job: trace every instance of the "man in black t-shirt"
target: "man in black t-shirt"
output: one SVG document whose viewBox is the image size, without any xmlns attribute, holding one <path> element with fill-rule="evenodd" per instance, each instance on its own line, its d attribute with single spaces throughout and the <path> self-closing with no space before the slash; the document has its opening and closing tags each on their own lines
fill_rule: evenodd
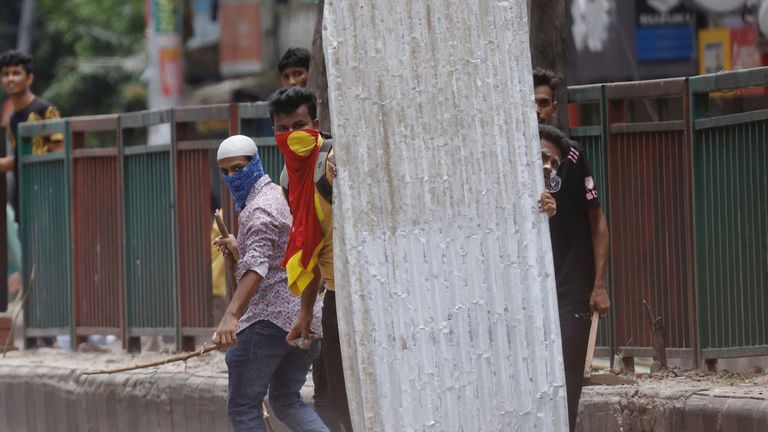
<svg viewBox="0 0 768 432">
<path fill-rule="evenodd" d="M 5 92 L 12 102 L 14 111 L 10 119 L 7 131 L 7 138 L 14 152 L 12 156 L 0 158 L 0 172 L 14 171 L 15 193 L 11 200 L 17 223 L 19 219 L 19 173 L 16 161 L 19 155 L 18 136 L 18 124 L 25 122 L 60 118 L 58 109 L 48 101 L 34 95 L 30 87 L 34 79 L 32 60 L 28 55 L 14 50 L 4 53 L 0 58 L 0 75 Z M 46 137 L 32 137 L 32 154 L 42 154 L 63 151 L 63 135 L 59 133 Z"/>
<path fill-rule="evenodd" d="M 557 171 L 547 180 L 546 190 L 554 196 L 557 204 L 557 214 L 549 220 L 555 269 L 560 322 L 566 381 L 570 430 L 575 430 L 579 402 L 583 381 L 583 374 L 592 313 L 597 312 L 602 317 L 611 308 L 606 283 L 606 272 L 609 239 L 607 223 L 599 201 L 594 178 L 583 150 L 578 143 L 569 140 L 558 129 L 547 125 L 553 122 L 557 109 L 556 92 L 559 82 L 550 71 L 535 69 L 534 74 L 535 99 L 542 143 L 549 142 L 563 152 Z"/>
</svg>

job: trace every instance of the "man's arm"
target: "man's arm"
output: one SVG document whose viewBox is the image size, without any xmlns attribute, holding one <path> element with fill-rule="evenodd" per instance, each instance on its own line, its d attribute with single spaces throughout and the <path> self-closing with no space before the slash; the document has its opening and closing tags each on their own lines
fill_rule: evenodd
<svg viewBox="0 0 768 432">
<path fill-rule="evenodd" d="M 301 295 L 301 307 L 296 322 L 290 332 L 286 337 L 286 341 L 290 344 L 301 336 L 305 342 L 305 348 L 308 348 L 313 338 L 310 328 L 313 318 L 313 313 L 318 294 L 323 281 L 318 268 L 316 266 L 315 271 L 315 276 L 311 283 L 305 288 Z"/>
<path fill-rule="evenodd" d="M 234 346 L 237 344 L 236 333 L 237 324 L 239 319 L 250 302 L 251 298 L 255 295 L 262 280 L 262 276 L 254 271 L 247 271 L 240 280 L 226 310 L 212 339 L 214 343 L 220 346 Z"/>
<path fill-rule="evenodd" d="M 611 305 L 607 290 L 606 275 L 607 264 L 609 249 L 609 235 L 607 223 L 601 207 L 588 209 L 588 216 L 591 228 L 595 267 L 595 279 L 593 289 L 590 300 L 590 308 L 592 312 L 597 311 L 601 316 L 608 312 Z"/>
<path fill-rule="evenodd" d="M 8 156 L 0 158 L 0 172 L 11 172 L 14 170 L 15 162 L 15 157 L 11 155 L 12 156 Z"/>
</svg>

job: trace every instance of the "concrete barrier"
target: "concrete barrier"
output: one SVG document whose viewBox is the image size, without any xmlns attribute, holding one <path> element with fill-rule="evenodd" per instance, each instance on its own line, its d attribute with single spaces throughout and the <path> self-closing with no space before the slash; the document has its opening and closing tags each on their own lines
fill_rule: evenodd
<svg viewBox="0 0 768 432">
<path fill-rule="evenodd" d="M 670 384 L 662 381 L 655 385 L 611 387 L 586 387 L 581 401 L 577 431 L 582 432 L 594 431 L 681 432 L 755 432 L 768 430 L 768 388 L 761 386 L 718 388 Z"/>
<path fill-rule="evenodd" d="M 181 371 L 163 371 L 143 370 L 113 375 L 83 376 L 80 370 L 68 367 L 4 363 L 0 365 L 0 432 L 99 432 L 103 431 L 130 432 L 144 431 L 175 432 L 232 431 L 226 412 L 227 376 L 223 373 L 192 373 Z M 585 387 L 580 409 L 578 431 L 677 432 L 755 432 L 768 430 L 768 385 L 723 385 L 711 386 L 707 383 L 686 383 L 643 380 L 639 386 L 602 387 Z M 271 420 L 274 432 L 288 432 L 287 428 L 272 415 Z M 311 402 L 312 386 L 309 382 L 301 393 L 306 402 Z"/>
<path fill-rule="evenodd" d="M 86 376 L 76 369 L 58 366 L 2 364 L 0 368 L 0 432 L 113 432 L 157 431 L 162 432 L 191 432 L 232 431 L 226 410 L 227 376 L 221 373 L 196 373 L 143 370 L 120 374 Z M 274 432 L 288 432 L 287 427 L 271 415 L 270 420 Z M 312 386 L 308 384 L 302 392 L 305 401 L 311 403 Z"/>
</svg>

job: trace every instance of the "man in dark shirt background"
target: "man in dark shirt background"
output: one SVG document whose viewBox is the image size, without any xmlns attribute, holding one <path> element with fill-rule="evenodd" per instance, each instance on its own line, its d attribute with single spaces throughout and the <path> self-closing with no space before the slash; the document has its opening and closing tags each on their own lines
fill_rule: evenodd
<svg viewBox="0 0 768 432">
<path fill-rule="evenodd" d="M 31 57 L 23 53 L 12 50 L 3 54 L 0 58 L 0 75 L 6 95 L 12 102 L 14 112 L 11 116 L 6 134 L 13 151 L 13 155 L 0 158 L 0 172 L 14 171 L 14 193 L 11 201 L 15 214 L 15 220 L 19 222 L 19 171 L 16 162 L 19 155 L 18 136 L 18 124 L 25 122 L 60 118 L 58 109 L 48 101 L 35 95 L 31 90 L 31 86 L 34 79 L 33 63 Z M 32 140 L 33 145 L 32 154 L 43 154 L 53 152 L 63 151 L 63 135 L 59 133 L 46 137 L 35 137 Z"/>
<path fill-rule="evenodd" d="M 594 178 L 584 152 L 578 143 L 567 139 L 563 133 L 551 126 L 540 126 L 541 141 L 547 140 L 557 147 L 567 149 L 556 172 L 547 182 L 546 188 L 555 198 L 557 205 L 557 214 L 549 219 L 555 269 L 559 312 L 566 381 L 570 430 L 575 430 L 579 402 L 583 381 L 583 376 L 592 312 L 598 312 L 601 317 L 611 308 L 607 290 L 606 271 L 609 246 L 609 237 L 606 219 L 601 208 Z M 537 115 L 540 125 L 552 125 L 557 110 L 556 92 L 559 82 L 552 72 L 537 68 L 534 72 L 534 87 Z"/>
<path fill-rule="evenodd" d="M 282 56 L 278 64 L 278 71 L 280 75 L 281 83 L 284 88 L 295 87 L 307 87 L 309 75 L 310 59 L 310 53 L 307 49 L 301 48 L 289 48 Z"/>
</svg>

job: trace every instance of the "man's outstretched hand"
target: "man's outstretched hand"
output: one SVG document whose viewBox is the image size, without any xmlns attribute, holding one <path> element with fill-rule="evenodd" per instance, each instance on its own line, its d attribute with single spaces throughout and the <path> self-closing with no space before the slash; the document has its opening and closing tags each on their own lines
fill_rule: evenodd
<svg viewBox="0 0 768 432">
<path fill-rule="evenodd" d="M 294 341 L 301 338 L 304 345 L 299 348 L 309 349 L 315 337 L 310 328 L 312 321 L 312 314 L 300 313 L 296 322 L 286 338 L 287 343 L 292 346 L 296 346 Z"/>
</svg>

